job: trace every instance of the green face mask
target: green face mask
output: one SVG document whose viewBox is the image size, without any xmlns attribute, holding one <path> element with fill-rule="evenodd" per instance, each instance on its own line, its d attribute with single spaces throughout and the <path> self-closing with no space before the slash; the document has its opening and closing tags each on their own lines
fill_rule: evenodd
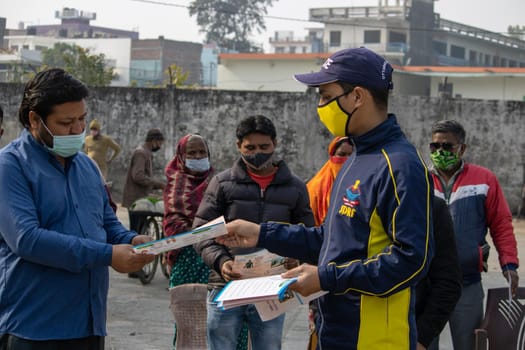
<svg viewBox="0 0 525 350">
<path fill-rule="evenodd" d="M 440 149 L 430 154 L 430 157 L 435 167 L 440 170 L 447 171 L 453 169 L 457 165 L 460 160 L 458 154 L 453 152 L 447 151 Z"/>
</svg>

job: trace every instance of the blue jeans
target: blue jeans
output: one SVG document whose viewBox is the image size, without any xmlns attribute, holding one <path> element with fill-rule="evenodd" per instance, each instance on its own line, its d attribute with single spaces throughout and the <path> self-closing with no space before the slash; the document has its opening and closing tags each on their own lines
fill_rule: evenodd
<svg viewBox="0 0 525 350">
<path fill-rule="evenodd" d="M 281 349 L 282 335 L 284 320 L 284 314 L 274 319 L 264 322 L 260 318 L 254 305 L 248 305 L 225 310 L 221 310 L 213 300 L 217 294 L 217 290 L 213 290 L 208 293 L 207 312 L 207 332 L 208 348 L 211 350 L 236 350 L 238 336 L 241 331 L 243 324 L 243 320 L 247 321 L 251 340 L 252 350 L 277 350 Z"/>
<path fill-rule="evenodd" d="M 461 296 L 453 311 L 449 320 L 450 331 L 454 350 L 470 350 L 474 349 L 474 330 L 480 326 L 483 318 L 483 307 L 484 293 L 481 282 L 477 282 L 467 286 L 463 286 Z M 435 338 L 433 343 L 437 340 L 437 346 L 439 343 L 439 338 Z M 438 349 L 439 347 L 430 347 L 427 349 Z M 436 344 L 430 344 L 435 346 Z"/>
</svg>

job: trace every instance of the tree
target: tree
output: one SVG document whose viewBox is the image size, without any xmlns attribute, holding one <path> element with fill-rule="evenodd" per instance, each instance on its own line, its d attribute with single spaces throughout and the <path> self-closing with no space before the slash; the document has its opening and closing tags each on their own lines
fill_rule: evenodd
<svg viewBox="0 0 525 350">
<path fill-rule="evenodd" d="M 164 73 L 169 77 L 163 82 L 169 87 L 175 87 L 177 88 L 183 86 L 189 75 L 189 72 L 183 72 L 183 68 L 175 64 L 171 64 Z"/>
<path fill-rule="evenodd" d="M 24 83 L 31 79 L 35 75 L 37 71 L 36 67 L 29 63 L 23 62 L 10 62 L 7 66 L 11 68 L 8 70 L 8 80 L 13 83 Z"/>
<path fill-rule="evenodd" d="M 197 23 L 200 27 L 200 31 L 206 33 L 206 42 L 216 42 L 220 48 L 244 52 L 248 52 L 259 51 L 259 49 L 249 41 L 248 37 L 254 31 L 260 33 L 266 29 L 264 21 L 264 17 L 267 13 L 266 7 L 272 5 L 273 0 L 195 0 L 190 3 L 189 10 L 190 16 L 196 16 Z"/>
<path fill-rule="evenodd" d="M 107 66 L 104 54 L 90 54 L 90 50 L 76 45 L 72 45 L 64 43 L 56 43 L 53 48 L 42 50 L 42 69 L 53 67 L 62 68 L 88 85 L 95 86 L 108 86 L 111 82 L 117 76 L 114 72 L 113 67 Z"/>
</svg>

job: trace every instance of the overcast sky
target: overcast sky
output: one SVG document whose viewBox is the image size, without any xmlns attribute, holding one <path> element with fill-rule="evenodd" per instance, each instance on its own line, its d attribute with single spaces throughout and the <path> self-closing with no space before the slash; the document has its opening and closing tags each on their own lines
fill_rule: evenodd
<svg viewBox="0 0 525 350">
<path fill-rule="evenodd" d="M 60 20 L 54 17 L 55 11 L 67 6 L 85 11 L 96 12 L 97 18 L 91 25 L 139 31 L 141 39 L 148 38 L 155 38 L 162 35 L 167 39 L 198 42 L 202 42 L 205 36 L 199 32 L 195 18 L 189 16 L 187 7 L 191 0 L 0 0 L 0 17 L 7 18 L 7 28 L 17 28 L 19 22 L 24 22 L 28 25 L 59 24 Z M 525 25 L 525 0 L 436 0 L 435 11 L 443 18 L 496 32 L 505 33 L 508 25 Z M 253 40 L 260 44 L 268 42 L 268 38 L 272 36 L 275 30 L 294 30 L 300 37 L 306 34 L 304 28 L 321 26 L 320 24 L 307 21 L 309 8 L 321 7 L 356 6 L 377 6 L 379 0 L 277 0 L 272 7 L 268 8 L 268 14 L 266 18 L 267 32 L 253 36 Z M 389 0 L 392 4 L 397 0 Z"/>
</svg>

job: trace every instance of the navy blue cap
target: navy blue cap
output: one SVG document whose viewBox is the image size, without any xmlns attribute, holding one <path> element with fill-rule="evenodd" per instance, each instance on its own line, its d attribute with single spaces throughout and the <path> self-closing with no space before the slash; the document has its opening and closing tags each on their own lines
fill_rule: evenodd
<svg viewBox="0 0 525 350">
<path fill-rule="evenodd" d="M 393 68 L 385 59 L 367 48 L 362 47 L 342 50 L 335 53 L 326 60 L 319 72 L 294 75 L 294 78 L 298 81 L 309 86 L 316 87 L 321 85 L 338 81 L 345 82 L 354 85 L 382 90 L 391 89 L 393 88 L 392 76 Z"/>
</svg>

